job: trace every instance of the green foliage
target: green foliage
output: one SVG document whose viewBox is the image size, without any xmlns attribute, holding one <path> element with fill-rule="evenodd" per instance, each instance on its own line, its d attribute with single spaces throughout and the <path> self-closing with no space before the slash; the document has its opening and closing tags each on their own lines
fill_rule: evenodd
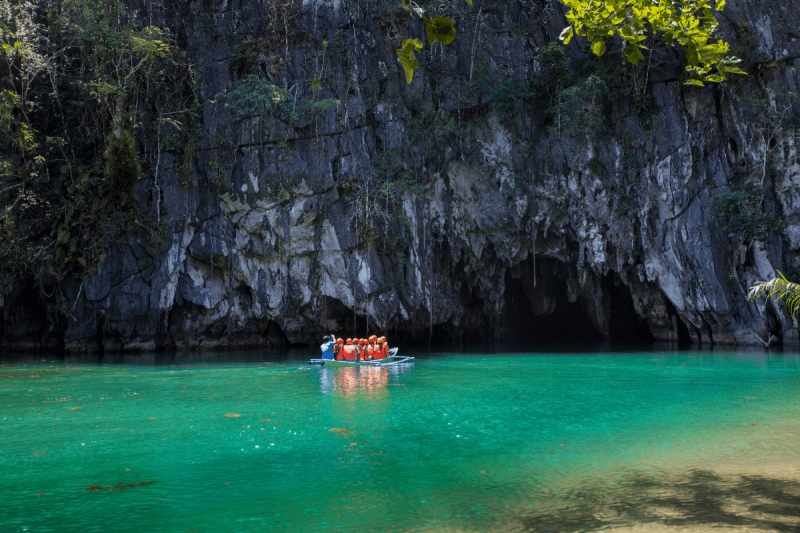
<svg viewBox="0 0 800 533">
<path fill-rule="evenodd" d="M 401 0 L 401 7 L 411 14 L 419 16 L 424 22 L 428 44 L 433 45 L 437 43 L 444 45 L 450 44 L 456 37 L 455 22 L 451 19 L 437 14 L 432 18 L 425 17 L 425 10 L 412 0 Z M 396 53 L 403 69 L 407 84 L 412 83 L 415 70 L 420 66 L 415 54 L 423 49 L 422 41 L 415 38 L 407 38 L 402 41 L 401 48 L 397 49 Z M 473 0 L 465 0 L 471 7 Z"/>
<path fill-rule="evenodd" d="M 605 121 L 602 106 L 608 90 L 603 80 L 596 76 L 591 76 L 582 82 L 561 91 L 558 96 L 559 118 L 560 126 L 575 133 L 581 132 L 587 135 L 598 134 Z"/>
<path fill-rule="evenodd" d="M 419 52 L 423 47 L 422 42 L 418 39 L 404 39 L 401 48 L 396 50 L 397 55 L 404 72 L 407 84 L 410 84 L 413 80 L 414 73 L 417 68 L 419 68 L 419 62 L 414 52 Z"/>
<path fill-rule="evenodd" d="M 323 99 L 311 103 L 310 108 L 311 114 L 315 116 L 323 114 L 332 109 L 336 109 L 341 105 L 341 101 L 336 99 Z"/>
<path fill-rule="evenodd" d="M 709 0 L 677 0 L 669 2 L 660 2 L 653 0 L 608 0 L 601 2 L 590 0 L 559 0 L 570 9 L 566 16 L 569 24 L 561 33 L 561 40 L 567 45 L 575 35 L 587 38 L 595 55 L 602 56 L 606 51 L 605 37 L 620 37 L 624 43 L 622 54 L 627 61 L 635 65 L 645 59 L 642 51 L 648 49 L 645 43 L 652 35 L 661 34 L 667 46 L 680 45 L 685 49 L 688 64 L 686 70 L 689 76 L 686 84 L 702 86 L 707 82 L 722 82 L 731 74 L 746 74 L 737 65 L 740 60 L 728 54 L 730 45 L 718 37 L 718 23 L 711 9 L 722 11 L 727 0 L 717 0 L 713 3 Z"/>
<path fill-rule="evenodd" d="M 535 104 L 536 115 L 539 126 L 548 126 L 558 122 L 559 110 L 561 99 L 560 93 L 574 84 L 574 80 L 567 66 L 563 48 L 556 43 L 552 42 L 543 47 L 535 57 L 535 61 L 538 69 L 532 83 L 532 100 Z"/>
<path fill-rule="evenodd" d="M 182 178 L 181 184 L 184 188 L 188 188 L 190 184 L 189 181 L 189 176 L 194 169 L 194 158 L 199 152 L 199 147 L 194 139 L 190 138 L 187 142 L 184 147 L 183 159 L 176 169 Z"/>
<path fill-rule="evenodd" d="M 450 44 L 455 38 L 456 32 L 454 23 L 452 19 L 437 15 L 432 18 L 425 18 L 424 23 L 426 31 L 427 40 L 430 45 L 437 43 L 444 45 Z"/>
<path fill-rule="evenodd" d="M 566 89 L 572 86 L 574 81 L 567 66 L 563 48 L 556 43 L 550 43 L 539 51 L 535 58 L 536 70 L 532 80 L 526 81 L 512 78 L 505 80 L 495 89 L 490 93 L 488 101 L 490 107 L 497 115 L 500 120 L 508 125 L 515 115 L 521 103 L 529 103 L 532 107 L 539 127 L 546 127 L 554 123 L 554 118 L 559 115 L 560 94 Z"/>
<path fill-rule="evenodd" d="M 731 192 L 721 194 L 714 202 L 714 213 L 724 230 L 740 235 L 743 240 L 747 241 L 765 238 L 769 233 L 782 231 L 783 225 L 779 219 L 772 215 L 764 215 L 762 208 L 765 193 L 759 184 L 750 180 L 739 179 L 735 183 Z"/>
<path fill-rule="evenodd" d="M 140 178 L 140 165 L 133 138 L 128 131 L 124 130 L 118 136 L 112 135 L 109 139 L 107 148 L 104 155 L 105 161 L 104 175 L 109 189 L 109 193 L 124 199 L 129 195 L 134 185 Z"/>
<path fill-rule="evenodd" d="M 748 301 L 754 302 L 763 298 L 766 299 L 773 298 L 776 304 L 785 310 L 792 320 L 796 323 L 800 317 L 800 284 L 789 281 L 781 272 L 778 272 L 778 277 L 768 281 L 761 281 L 756 283 L 751 287 L 747 297 Z"/>
<path fill-rule="evenodd" d="M 231 56 L 231 60 L 229 68 L 232 73 L 237 74 L 241 76 L 249 72 L 255 64 L 259 54 L 259 49 L 257 43 L 251 40 L 248 40 L 236 45 L 233 50 Z"/>
<path fill-rule="evenodd" d="M 512 118 L 516 112 L 518 103 L 532 99 L 536 94 L 531 88 L 529 84 L 515 78 L 511 78 L 503 81 L 495 90 L 490 93 L 488 100 L 489 107 L 498 117 L 503 123 Z"/>
<path fill-rule="evenodd" d="M 279 111 L 285 107 L 291 100 L 288 90 L 275 86 L 266 79 L 250 73 L 244 80 L 236 83 L 233 89 L 222 95 L 227 96 L 226 106 L 237 120 L 254 116 L 264 117 L 272 116 L 274 112 Z"/>
<path fill-rule="evenodd" d="M 537 75 L 537 90 L 542 91 L 567 87 L 573 83 L 573 79 L 566 63 L 566 59 L 563 48 L 554 42 L 550 42 L 547 46 L 542 47 L 535 57 L 535 61 L 539 68 Z"/>
<path fill-rule="evenodd" d="M 116 0 L 67 0 L 57 3 L 44 0 L 36 3 L 24 1 L 0 3 L 0 136 L 8 141 L 0 159 L 0 293 L 5 293 L 26 281 L 44 287 L 67 277 L 89 275 L 107 255 L 110 247 L 125 235 L 136 234 L 148 247 L 154 244 L 163 228 L 158 218 L 134 205 L 133 185 L 144 176 L 140 150 L 159 155 L 163 146 L 177 146 L 189 135 L 199 116 L 191 70 L 178 54 L 167 29 L 133 24 L 123 3 Z"/>
<path fill-rule="evenodd" d="M 602 58 L 592 58 L 573 65 L 574 75 L 568 66 L 564 47 L 556 43 L 551 43 L 541 49 L 535 57 L 534 72 L 529 80 L 513 79 L 504 80 L 491 91 L 488 100 L 489 107 L 505 125 L 513 130 L 516 126 L 514 118 L 527 110 L 535 119 L 539 134 L 550 128 L 557 128 L 559 133 L 570 132 L 582 138 L 596 137 L 611 129 L 621 117 L 634 113 L 640 118 L 645 129 L 649 129 L 658 111 L 651 94 L 645 91 L 646 85 L 644 68 L 613 60 L 613 54 L 607 54 Z"/>
</svg>

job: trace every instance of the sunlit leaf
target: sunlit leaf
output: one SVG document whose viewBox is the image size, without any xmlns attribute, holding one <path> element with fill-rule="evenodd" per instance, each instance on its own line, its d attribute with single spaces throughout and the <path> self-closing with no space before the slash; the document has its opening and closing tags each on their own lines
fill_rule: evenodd
<svg viewBox="0 0 800 533">
<path fill-rule="evenodd" d="M 568 45 L 575 33 L 573 26 L 568 26 L 560 33 L 559 39 L 566 45 Z"/>
<path fill-rule="evenodd" d="M 407 84 L 410 84 L 413 80 L 414 73 L 417 68 L 419 68 L 419 63 L 414 53 L 421 50 L 423 46 L 421 40 L 414 38 L 416 39 L 407 39 L 403 40 L 401 48 L 396 50 L 397 55 L 405 74 Z"/>
<path fill-rule="evenodd" d="M 606 51 L 606 45 L 604 40 L 600 39 L 593 42 L 591 48 L 593 53 L 597 56 L 603 56 Z"/>
<path fill-rule="evenodd" d="M 449 18 L 438 15 L 431 19 L 424 19 L 428 43 L 432 45 L 438 42 L 444 45 L 448 45 L 455 39 L 456 33 L 455 26 L 453 20 Z"/>
</svg>

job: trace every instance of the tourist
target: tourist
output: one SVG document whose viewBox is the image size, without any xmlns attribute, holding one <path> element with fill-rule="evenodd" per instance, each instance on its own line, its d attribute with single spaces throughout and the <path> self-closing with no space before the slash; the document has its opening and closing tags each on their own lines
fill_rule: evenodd
<svg viewBox="0 0 800 533">
<path fill-rule="evenodd" d="M 334 358 L 333 348 L 336 344 L 336 340 L 330 336 L 323 336 L 323 342 L 320 347 L 322 352 L 322 359 L 326 359 L 333 360 Z"/>
<path fill-rule="evenodd" d="M 373 336 L 369 337 L 368 342 L 368 348 L 367 348 L 370 359 L 378 359 L 381 357 L 377 357 L 377 349 L 376 344 L 377 338 L 374 334 Z"/>
<path fill-rule="evenodd" d="M 343 360 L 352 361 L 356 360 L 357 350 L 353 343 L 352 339 L 348 338 L 345 342 L 345 344 L 343 348 L 342 355 Z"/>
<path fill-rule="evenodd" d="M 335 340 L 337 341 L 333 347 L 333 351 L 334 359 L 340 359 L 340 355 L 343 347 L 344 341 L 341 337 Z"/>
<path fill-rule="evenodd" d="M 383 347 L 383 357 L 389 357 L 390 355 L 390 350 L 387 339 L 384 335 L 382 338 L 381 336 Z"/>
</svg>

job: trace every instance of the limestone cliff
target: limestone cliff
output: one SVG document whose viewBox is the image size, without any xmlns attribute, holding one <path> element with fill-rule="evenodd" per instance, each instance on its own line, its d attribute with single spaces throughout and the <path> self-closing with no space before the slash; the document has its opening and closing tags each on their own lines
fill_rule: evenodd
<svg viewBox="0 0 800 533">
<path fill-rule="evenodd" d="M 743 299 L 751 282 L 800 267 L 800 164 L 796 127 L 769 128 L 798 110 L 773 99 L 764 108 L 779 117 L 745 117 L 748 96 L 768 88 L 768 95 L 800 94 L 800 5 L 795 1 L 730 0 L 722 18 L 725 36 L 744 51 L 751 78 L 704 88 L 683 86 L 679 55 L 661 49 L 640 93 L 648 100 L 639 110 L 625 103 L 606 115 L 601 128 L 584 121 L 593 111 L 584 101 L 563 115 L 544 121 L 537 101 L 515 96 L 509 80 L 529 80 L 544 74 L 538 56 L 566 25 L 559 3 L 549 0 L 442 4 L 438 9 L 455 18 L 459 36 L 451 46 L 426 48 L 413 84 L 406 86 L 394 52 L 400 37 L 423 32 L 396 6 L 384 1 L 306 0 L 276 4 L 252 0 L 130 1 L 136 23 L 168 26 L 197 72 L 203 123 L 188 176 L 179 169 L 184 152 L 166 151 L 137 186 L 142 209 L 161 211 L 167 230 L 161 246 L 148 246 L 132 237 L 112 252 L 90 278 L 65 281 L 61 290 L 70 307 L 59 321 L 20 294 L 0 295 L 5 317 L 3 349 L 62 344 L 67 350 L 131 350 L 314 343 L 325 333 L 389 331 L 395 339 L 535 338 L 542 339 L 650 339 L 728 344 L 756 344 L 773 334 L 788 342 L 798 339 L 793 325 L 769 307 L 763 311 Z M 785 230 L 745 240 L 723 228 L 714 203 L 743 176 L 764 184 L 763 213 L 778 215 Z M 273 114 L 238 118 L 226 99 L 246 75 L 255 75 L 286 91 L 289 101 Z M 567 49 L 566 64 L 577 78 L 588 57 L 577 41 Z M 505 116 L 492 98 L 511 98 Z"/>
</svg>

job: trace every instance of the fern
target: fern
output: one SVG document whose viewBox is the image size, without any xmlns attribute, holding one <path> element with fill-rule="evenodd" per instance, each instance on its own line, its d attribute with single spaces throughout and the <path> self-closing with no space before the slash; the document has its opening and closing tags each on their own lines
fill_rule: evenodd
<svg viewBox="0 0 800 533">
<path fill-rule="evenodd" d="M 761 281 L 756 283 L 751 287 L 747 297 L 748 301 L 754 302 L 762 298 L 766 299 L 773 298 L 776 304 L 785 310 L 792 320 L 796 323 L 800 314 L 800 284 L 789 281 L 782 273 L 778 271 L 779 277 L 773 279 L 769 281 Z"/>
</svg>

